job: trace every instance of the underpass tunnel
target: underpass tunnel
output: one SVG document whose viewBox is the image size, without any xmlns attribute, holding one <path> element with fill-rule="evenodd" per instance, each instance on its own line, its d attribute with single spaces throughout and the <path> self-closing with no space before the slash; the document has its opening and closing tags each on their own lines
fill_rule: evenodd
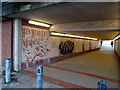
<svg viewBox="0 0 120 90">
<path fill-rule="evenodd" d="M 100 2 L 102 3 L 96 2 L 77 2 L 79 3 L 71 2 L 36 2 L 32 3 L 18 2 L 10 2 L 6 3 L 3 3 L 2 8 L 3 9 L 2 16 L 2 27 L 0 47 L 1 51 L 1 61 L 0 66 L 2 67 L 2 71 L 5 71 L 5 58 L 11 58 L 12 66 L 12 71 L 18 72 L 20 71 L 32 73 L 34 78 L 36 71 L 36 67 L 39 65 L 43 65 L 44 69 L 44 81 L 50 83 L 54 84 L 53 87 L 72 88 L 80 87 L 85 88 L 96 88 L 97 81 L 103 80 L 108 82 L 108 88 L 119 88 L 120 79 L 119 76 L 120 46 L 120 39 L 119 22 L 118 18 L 119 14 L 118 9 L 120 4 L 116 2 Z M 15 87 L 20 88 L 19 85 Z M 64 82 L 66 86 L 62 84 Z M 12 9 L 16 8 L 16 10 Z M 57 83 L 53 82 L 56 81 Z"/>
</svg>

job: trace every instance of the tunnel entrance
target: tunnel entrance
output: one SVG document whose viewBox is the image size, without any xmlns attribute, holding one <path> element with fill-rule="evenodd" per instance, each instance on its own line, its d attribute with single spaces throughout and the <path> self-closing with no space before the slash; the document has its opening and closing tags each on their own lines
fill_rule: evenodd
<svg viewBox="0 0 120 90">
<path fill-rule="evenodd" d="M 102 43 L 101 50 L 113 50 L 114 48 L 114 41 L 112 40 L 103 40 Z"/>
</svg>

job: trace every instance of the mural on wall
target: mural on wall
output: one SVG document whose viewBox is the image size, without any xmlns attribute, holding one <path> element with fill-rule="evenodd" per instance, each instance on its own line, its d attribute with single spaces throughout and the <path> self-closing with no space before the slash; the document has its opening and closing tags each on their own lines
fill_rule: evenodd
<svg viewBox="0 0 120 90">
<path fill-rule="evenodd" d="M 73 52 L 74 48 L 74 42 L 70 41 L 67 41 L 63 43 L 62 41 L 59 45 L 60 53 L 60 54 L 64 54 L 62 55 L 68 54 Z"/>
<path fill-rule="evenodd" d="M 41 58 L 46 56 L 50 51 L 50 48 L 49 50 L 48 46 L 49 32 L 47 30 L 37 29 L 39 28 L 34 28 L 27 26 L 22 26 L 22 43 L 23 47 L 22 49 L 23 55 L 22 55 L 23 57 L 22 58 L 26 61 L 33 61 Z"/>
</svg>

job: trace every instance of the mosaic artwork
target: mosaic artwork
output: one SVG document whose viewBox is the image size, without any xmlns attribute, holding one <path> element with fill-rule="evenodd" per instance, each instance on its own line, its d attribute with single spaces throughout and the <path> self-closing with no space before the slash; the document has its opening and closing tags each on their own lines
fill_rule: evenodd
<svg viewBox="0 0 120 90">
<path fill-rule="evenodd" d="M 26 26 L 22 26 L 22 47 L 23 45 L 22 51 L 23 53 L 22 58 L 26 61 L 33 61 L 41 58 L 46 56 L 50 51 L 49 47 L 48 49 L 48 44 L 49 32 L 46 30 L 39 29 Z"/>
</svg>

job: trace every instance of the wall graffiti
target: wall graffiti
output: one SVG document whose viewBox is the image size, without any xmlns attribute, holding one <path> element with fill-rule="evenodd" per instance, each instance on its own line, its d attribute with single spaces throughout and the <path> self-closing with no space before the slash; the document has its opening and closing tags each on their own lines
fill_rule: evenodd
<svg viewBox="0 0 120 90">
<path fill-rule="evenodd" d="M 50 49 L 48 47 L 48 43 L 49 35 L 48 31 L 43 30 L 39 29 L 26 26 L 22 26 L 22 41 L 23 47 L 22 52 L 23 50 L 23 55 L 22 55 L 24 60 L 27 61 L 34 61 L 34 60 L 39 58 L 44 57 L 48 54 L 49 51 L 50 53 Z"/>
<path fill-rule="evenodd" d="M 67 41 L 63 43 L 62 41 L 59 45 L 60 53 L 64 55 L 67 54 L 72 53 L 74 49 L 74 42 L 70 41 Z"/>
</svg>

